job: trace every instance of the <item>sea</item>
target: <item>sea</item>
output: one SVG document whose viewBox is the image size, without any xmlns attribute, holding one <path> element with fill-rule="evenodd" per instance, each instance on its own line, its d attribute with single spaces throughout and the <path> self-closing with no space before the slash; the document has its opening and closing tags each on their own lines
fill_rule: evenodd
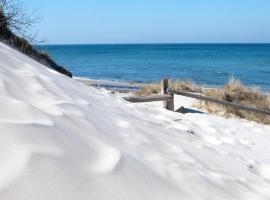
<svg viewBox="0 0 270 200">
<path fill-rule="evenodd" d="M 240 80 L 245 84 L 249 86 L 262 88 L 264 90 L 270 90 L 270 44 L 111 44 L 105 45 L 39 45 L 38 48 L 49 53 L 60 65 L 62 65 L 72 72 L 74 76 L 93 79 L 116 81 L 138 83 L 151 83 L 160 81 L 163 78 L 168 78 L 184 80 L 191 80 L 198 84 L 209 86 L 221 86 L 227 83 L 232 77 Z"/>
</svg>

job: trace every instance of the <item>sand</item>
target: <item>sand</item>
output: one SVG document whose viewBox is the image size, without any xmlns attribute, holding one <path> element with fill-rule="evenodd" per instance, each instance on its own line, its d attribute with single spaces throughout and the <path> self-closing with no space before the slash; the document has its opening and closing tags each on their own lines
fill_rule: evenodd
<svg viewBox="0 0 270 200">
<path fill-rule="evenodd" d="M 210 200 L 256 200 L 270 198 L 270 127 L 236 118 L 227 119 L 202 113 L 191 113 L 183 114 L 166 111 L 157 103 L 132 104 L 125 101 L 119 95 L 115 95 L 105 90 L 99 90 L 85 85 L 49 69 L 16 51 L 0 43 L 0 200 L 87 200 L 91 199 L 100 200 L 112 199 L 117 200 L 177 200 L 181 199 Z M 186 107 L 191 106 L 190 99 L 180 99 Z"/>
</svg>

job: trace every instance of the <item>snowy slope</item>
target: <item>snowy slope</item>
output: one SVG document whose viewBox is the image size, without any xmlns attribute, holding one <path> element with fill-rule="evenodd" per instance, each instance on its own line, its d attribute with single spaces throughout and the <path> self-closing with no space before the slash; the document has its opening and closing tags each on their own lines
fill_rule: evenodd
<svg viewBox="0 0 270 200">
<path fill-rule="evenodd" d="M 188 114 L 184 115 L 170 112 L 149 104 L 132 104 L 125 102 L 119 97 L 84 85 L 48 69 L 27 57 L 0 43 L 0 200 L 7 200 L 109 200 L 157 200 L 186 199 L 225 200 L 270 199 L 270 127 L 237 119 L 226 119 L 203 114 Z"/>
</svg>

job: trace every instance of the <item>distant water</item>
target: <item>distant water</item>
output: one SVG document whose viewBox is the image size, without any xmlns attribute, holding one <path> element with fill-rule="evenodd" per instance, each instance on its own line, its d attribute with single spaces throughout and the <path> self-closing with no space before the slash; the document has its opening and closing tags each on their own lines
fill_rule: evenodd
<svg viewBox="0 0 270 200">
<path fill-rule="evenodd" d="M 165 77 L 177 79 L 191 79 L 199 84 L 217 86 L 225 84 L 232 76 L 241 80 L 246 84 L 252 86 L 258 86 L 264 89 L 270 89 L 270 44 L 155 44 L 144 45 L 60 45 L 38 46 L 41 50 L 46 50 L 61 64 L 70 70 L 76 76 L 96 79 L 135 82 L 155 82 Z"/>
</svg>

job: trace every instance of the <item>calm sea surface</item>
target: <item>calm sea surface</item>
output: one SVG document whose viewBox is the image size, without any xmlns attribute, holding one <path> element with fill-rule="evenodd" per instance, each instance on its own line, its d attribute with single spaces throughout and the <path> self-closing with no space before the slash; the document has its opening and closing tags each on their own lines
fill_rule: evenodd
<svg viewBox="0 0 270 200">
<path fill-rule="evenodd" d="M 197 83 L 212 86 L 223 85 L 233 76 L 241 80 L 246 84 L 253 86 L 258 86 L 268 90 L 270 89 L 270 44 L 155 44 L 143 45 L 58 45 L 38 46 L 38 48 L 48 51 L 57 62 L 72 71 L 75 76 L 98 79 L 134 82 L 154 82 L 166 77 L 178 79 L 191 79 Z"/>
</svg>

